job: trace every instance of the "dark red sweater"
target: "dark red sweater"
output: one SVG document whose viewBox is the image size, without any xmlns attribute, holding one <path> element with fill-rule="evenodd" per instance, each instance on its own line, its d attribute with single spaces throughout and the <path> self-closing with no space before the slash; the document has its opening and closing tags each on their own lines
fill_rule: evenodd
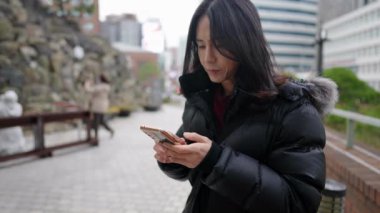
<svg viewBox="0 0 380 213">
<path fill-rule="evenodd" d="M 216 89 L 213 102 L 213 111 L 216 119 L 216 123 L 217 131 L 219 134 L 223 128 L 224 123 L 223 122 L 224 115 L 230 101 L 230 96 L 224 96 L 222 89 L 223 88 L 219 88 L 217 89 Z"/>
</svg>

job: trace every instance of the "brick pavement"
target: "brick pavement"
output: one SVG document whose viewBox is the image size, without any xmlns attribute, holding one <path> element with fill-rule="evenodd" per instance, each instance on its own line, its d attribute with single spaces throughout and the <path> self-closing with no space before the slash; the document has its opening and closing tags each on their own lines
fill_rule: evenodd
<svg viewBox="0 0 380 213">
<path fill-rule="evenodd" d="M 153 142 L 138 129 L 141 124 L 155 126 L 170 130 L 175 131 L 180 122 L 182 110 L 180 106 L 168 105 L 158 112 L 134 112 L 130 117 L 114 119 L 111 124 L 116 130 L 116 136 L 110 140 L 106 131 L 100 131 L 100 147 L 81 146 L 55 152 L 52 158 L 39 159 L 31 158 L 0 164 L 0 205 L 1 213 L 21 213 L 26 212 L 45 213 L 87 213 L 106 212 L 117 213 L 176 213 L 181 212 L 190 189 L 189 182 L 179 182 L 171 179 L 162 174 L 158 168 L 155 161 L 152 148 Z"/>
</svg>

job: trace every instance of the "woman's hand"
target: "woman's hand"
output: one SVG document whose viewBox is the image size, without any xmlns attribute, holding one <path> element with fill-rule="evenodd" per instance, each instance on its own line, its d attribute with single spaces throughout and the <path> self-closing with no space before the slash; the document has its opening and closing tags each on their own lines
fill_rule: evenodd
<svg viewBox="0 0 380 213">
<path fill-rule="evenodd" d="M 162 163 L 169 163 L 167 152 L 167 148 L 163 145 L 167 142 L 163 142 L 155 141 L 155 144 L 153 148 L 156 152 L 156 153 L 154 156 L 156 159 L 157 160 Z M 186 142 L 184 138 L 179 138 L 177 135 L 171 134 L 178 144 L 186 145 Z"/>
<path fill-rule="evenodd" d="M 156 152 L 155 157 L 159 162 L 164 163 L 175 163 L 183 165 L 189 168 L 194 168 L 198 166 L 204 158 L 210 149 L 213 142 L 208 138 L 203 136 L 196 133 L 188 133 L 184 133 L 184 137 L 188 140 L 192 141 L 193 143 L 188 145 L 183 143 L 176 145 L 165 143 L 158 143 L 153 147 Z M 183 138 L 181 140 L 185 140 Z"/>
</svg>

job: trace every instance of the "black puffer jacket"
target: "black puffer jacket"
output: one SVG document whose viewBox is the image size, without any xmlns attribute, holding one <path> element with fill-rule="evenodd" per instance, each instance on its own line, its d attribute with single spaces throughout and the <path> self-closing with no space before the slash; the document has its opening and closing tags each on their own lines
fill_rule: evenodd
<svg viewBox="0 0 380 213">
<path fill-rule="evenodd" d="M 222 135 L 216 135 L 215 120 L 212 111 L 212 100 L 214 84 L 210 82 L 206 74 L 202 72 L 182 76 L 180 80 L 183 93 L 187 99 L 183 116 L 183 124 L 177 134 L 182 136 L 183 132 L 195 132 L 208 137 L 213 141 L 211 149 L 199 166 L 193 170 L 177 164 L 165 164 L 159 163 L 160 168 L 170 177 L 180 180 L 189 180 L 193 187 L 188 199 L 184 212 L 189 213 L 199 212 L 218 213 L 238 213 L 243 212 L 266 213 L 313 213 L 317 211 L 321 198 L 320 191 L 324 188 L 325 178 L 325 158 L 322 150 L 325 144 L 325 133 L 321 118 L 321 114 L 325 113 L 326 108 L 333 106 L 334 102 L 333 97 L 336 92 L 336 84 L 327 80 L 318 80 L 314 82 L 288 83 L 279 88 L 279 95 L 270 100 L 263 101 L 241 90 L 236 88 L 224 118 L 224 127 Z"/>
</svg>

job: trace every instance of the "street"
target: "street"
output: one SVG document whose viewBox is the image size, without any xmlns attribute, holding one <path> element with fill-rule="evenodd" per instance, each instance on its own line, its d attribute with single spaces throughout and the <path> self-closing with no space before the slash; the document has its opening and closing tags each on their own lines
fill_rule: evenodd
<svg viewBox="0 0 380 213">
<path fill-rule="evenodd" d="M 189 183 L 176 181 L 167 177 L 160 171 L 154 158 L 153 141 L 138 129 L 140 125 L 145 125 L 164 129 L 175 132 L 181 122 L 182 105 L 165 105 L 159 112 L 150 112 L 138 111 L 125 118 L 115 118 L 110 123 L 116 130 L 115 136 L 111 139 L 105 130 L 100 130 L 100 143 L 99 147 L 81 146 L 54 152 L 53 157 L 44 159 L 30 158 L 4 164 L 0 164 L 0 208 L 2 213 L 21 213 L 25 212 L 44 213 L 52 212 L 77 213 L 113 212 L 128 213 L 177 213 L 182 211 L 190 188 Z"/>
</svg>

